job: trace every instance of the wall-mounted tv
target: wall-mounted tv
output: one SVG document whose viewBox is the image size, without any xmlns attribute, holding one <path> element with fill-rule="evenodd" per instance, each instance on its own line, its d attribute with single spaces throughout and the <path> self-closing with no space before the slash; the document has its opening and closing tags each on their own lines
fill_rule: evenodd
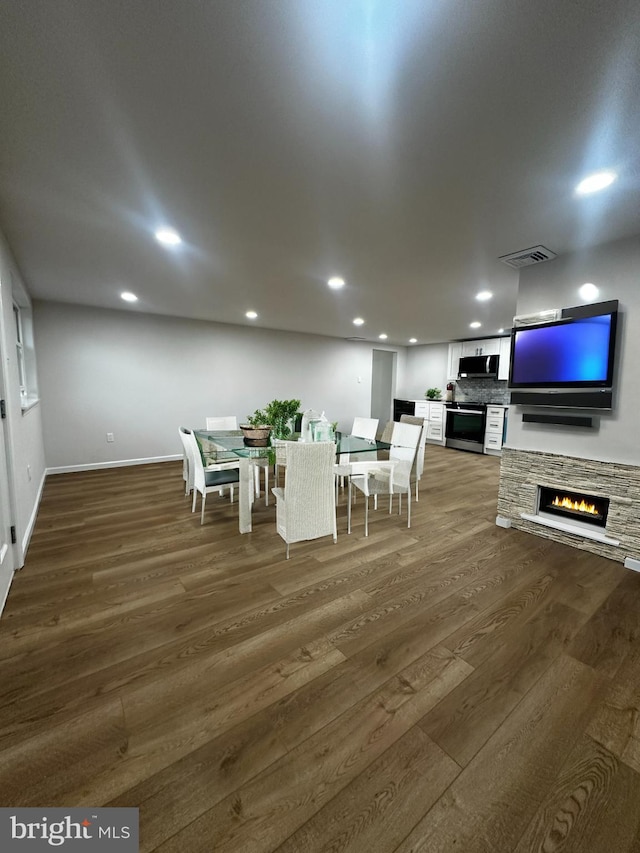
<svg viewBox="0 0 640 853">
<path fill-rule="evenodd" d="M 509 387 L 516 389 L 532 388 L 549 389 L 595 389 L 612 387 L 616 336 L 617 310 L 617 301 L 589 306 L 581 306 L 577 309 L 564 309 L 563 314 L 571 311 L 572 315 L 553 322 L 513 329 L 511 340 L 511 355 Z"/>
</svg>

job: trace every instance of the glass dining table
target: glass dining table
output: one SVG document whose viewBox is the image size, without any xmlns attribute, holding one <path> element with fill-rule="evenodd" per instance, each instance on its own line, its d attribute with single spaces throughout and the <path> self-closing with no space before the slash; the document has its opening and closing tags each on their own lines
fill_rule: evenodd
<svg viewBox="0 0 640 853">
<path fill-rule="evenodd" d="M 249 533 L 252 529 L 251 511 L 254 495 L 254 466 L 270 464 L 274 461 L 275 451 L 274 447 L 245 447 L 242 431 L 212 431 L 204 429 L 197 429 L 193 431 L 199 446 L 205 469 L 209 466 L 239 460 L 239 533 Z M 361 438 L 349 434 L 336 433 L 336 460 L 344 459 L 346 455 L 370 453 L 387 450 L 392 446 L 386 442 Z"/>
</svg>

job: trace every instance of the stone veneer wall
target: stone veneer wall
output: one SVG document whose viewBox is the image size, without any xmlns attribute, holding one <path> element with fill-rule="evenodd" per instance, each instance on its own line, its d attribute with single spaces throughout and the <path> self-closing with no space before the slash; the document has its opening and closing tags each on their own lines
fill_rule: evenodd
<svg viewBox="0 0 640 853">
<path fill-rule="evenodd" d="M 627 557 L 640 560 L 640 467 L 564 456 L 548 453 L 520 450 L 503 447 L 501 465 L 498 504 L 498 515 L 510 519 L 513 527 L 621 562 Z M 547 487 L 573 490 L 611 499 L 605 532 L 607 536 L 620 541 L 620 546 L 614 546 L 537 524 L 521 518 L 520 513 L 536 514 L 537 489 L 539 485 Z"/>
</svg>

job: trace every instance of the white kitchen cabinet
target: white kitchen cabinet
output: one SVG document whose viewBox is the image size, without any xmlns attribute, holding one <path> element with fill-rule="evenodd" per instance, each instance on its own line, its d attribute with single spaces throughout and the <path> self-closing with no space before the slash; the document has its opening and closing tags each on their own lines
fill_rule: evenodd
<svg viewBox="0 0 640 853">
<path fill-rule="evenodd" d="M 498 355 L 500 351 L 500 339 L 485 339 L 468 341 L 462 342 L 462 356 L 477 356 Z"/>
<path fill-rule="evenodd" d="M 428 400 L 396 400 L 394 402 L 394 420 L 399 420 L 402 414 L 410 414 L 416 417 L 423 418 L 427 426 L 426 442 L 444 445 L 445 441 L 444 427 L 445 417 L 445 407 L 443 402 L 432 402 Z"/>
<path fill-rule="evenodd" d="M 429 405 L 428 423 L 426 441 L 430 443 L 443 445 L 445 443 L 444 420 L 445 407 L 443 403 L 435 402 L 431 402 Z"/>
<path fill-rule="evenodd" d="M 459 361 L 462 354 L 462 343 L 458 342 L 449 343 L 448 356 L 448 370 L 447 381 L 454 381 L 458 379 L 459 365 Z"/>
<path fill-rule="evenodd" d="M 509 375 L 511 348 L 511 337 L 504 337 L 499 339 L 500 348 L 499 353 L 498 380 L 508 380 Z"/>
<path fill-rule="evenodd" d="M 508 380 L 510 361 L 510 337 L 500 337 L 502 338 L 486 339 L 450 343 L 448 353 L 448 370 L 447 381 L 454 381 L 458 379 L 459 361 L 460 357 L 474 356 L 499 355 L 498 380 Z"/>
<path fill-rule="evenodd" d="M 432 402 L 428 404 L 429 408 L 428 418 L 430 422 L 442 422 L 444 418 L 444 412 L 445 408 L 443 404 L 438 402 Z"/>
<path fill-rule="evenodd" d="M 444 425 L 442 422 L 429 422 L 427 432 L 426 440 L 428 443 L 439 444 L 445 444 Z"/>
<path fill-rule="evenodd" d="M 502 450 L 504 425 L 507 409 L 505 406 L 487 405 L 485 432 L 484 447 L 484 452 L 490 455 L 500 455 Z"/>
</svg>

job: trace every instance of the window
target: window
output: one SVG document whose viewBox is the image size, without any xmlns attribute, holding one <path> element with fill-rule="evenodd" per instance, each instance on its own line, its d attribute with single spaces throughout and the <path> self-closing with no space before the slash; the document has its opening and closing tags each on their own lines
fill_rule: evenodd
<svg viewBox="0 0 640 853">
<path fill-rule="evenodd" d="M 15 324 L 16 337 L 17 359 L 19 378 L 21 400 L 25 399 L 27 395 L 26 377 L 24 351 L 23 335 L 22 328 L 22 321 L 20 309 L 15 303 L 13 309 Z"/>
<path fill-rule="evenodd" d="M 16 340 L 16 351 L 21 407 L 24 411 L 38 401 L 37 379 L 33 341 L 33 332 L 31 310 L 27 307 L 23 307 L 14 302 L 13 306 Z"/>
</svg>

